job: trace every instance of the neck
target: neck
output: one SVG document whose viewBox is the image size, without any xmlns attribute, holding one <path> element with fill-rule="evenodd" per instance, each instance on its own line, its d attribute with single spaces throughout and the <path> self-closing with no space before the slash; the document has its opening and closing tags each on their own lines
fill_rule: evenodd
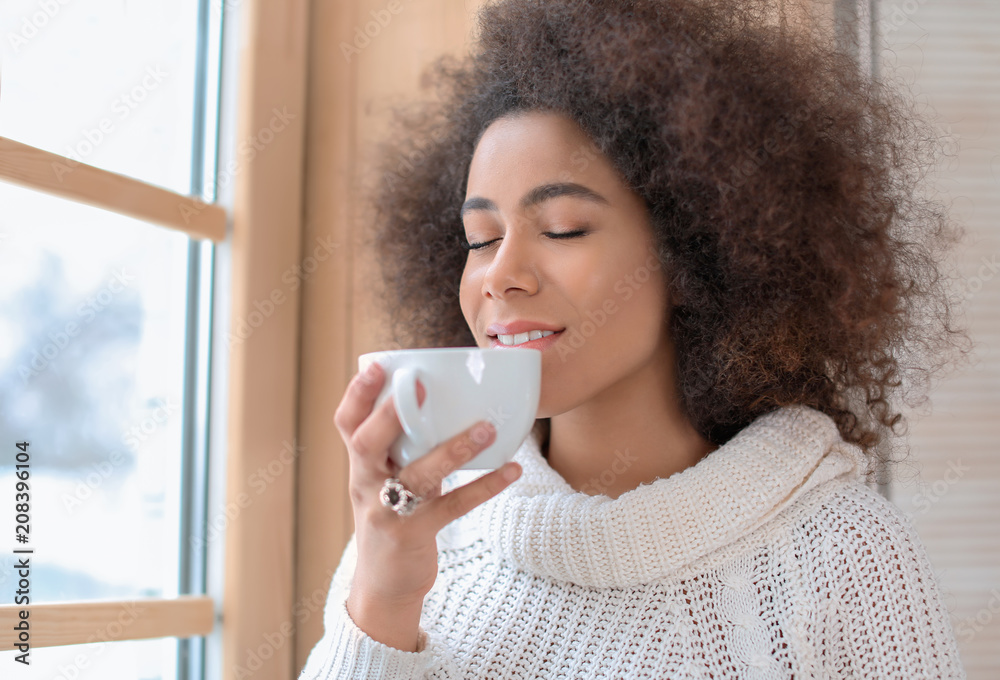
<svg viewBox="0 0 1000 680">
<path fill-rule="evenodd" d="M 699 434 L 684 414 L 676 391 L 670 356 L 661 361 L 654 362 L 570 411 L 552 417 L 547 453 L 548 464 L 575 490 L 590 495 L 604 495 L 615 498 L 644 484 L 672 475 L 694 465 L 717 447 Z"/>
</svg>

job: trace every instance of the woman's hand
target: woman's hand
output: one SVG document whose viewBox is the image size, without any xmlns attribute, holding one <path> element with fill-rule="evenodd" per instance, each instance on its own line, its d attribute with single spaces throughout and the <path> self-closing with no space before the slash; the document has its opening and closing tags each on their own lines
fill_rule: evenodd
<svg viewBox="0 0 1000 680">
<path fill-rule="evenodd" d="M 350 461 L 350 497 L 354 512 L 357 559 L 353 583 L 347 605 L 354 622 L 372 638 L 390 644 L 387 640 L 402 641 L 401 647 L 413 648 L 422 601 L 436 580 L 438 569 L 436 535 L 444 527 L 502 491 L 521 474 L 520 466 L 512 462 L 442 496 L 441 483 L 444 478 L 494 442 L 495 431 L 490 423 L 480 422 L 439 445 L 423 457 L 401 469 L 389 458 L 389 447 L 403 431 L 390 397 L 376 409 L 372 410 L 385 379 L 384 368 L 372 362 L 369 372 L 354 375 L 333 419 L 347 447 Z M 424 499 L 411 515 L 402 517 L 380 503 L 379 493 L 387 477 L 397 477 L 405 487 Z M 423 402 L 423 386 L 417 382 L 418 404 Z M 362 621 L 370 622 L 370 631 Z"/>
</svg>

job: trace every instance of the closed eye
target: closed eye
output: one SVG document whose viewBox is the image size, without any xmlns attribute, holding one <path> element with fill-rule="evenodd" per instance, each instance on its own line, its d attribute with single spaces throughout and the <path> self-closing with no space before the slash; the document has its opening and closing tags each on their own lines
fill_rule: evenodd
<svg viewBox="0 0 1000 680">
<path fill-rule="evenodd" d="M 546 235 L 554 239 L 572 238 L 576 237 L 581 236 L 587 233 L 587 230 L 583 229 L 579 229 L 571 231 L 558 233 L 554 232 L 546 232 Z"/>
<path fill-rule="evenodd" d="M 553 239 L 566 239 L 579 237 L 588 233 L 586 229 L 579 229 L 568 232 L 545 232 L 545 235 Z M 462 247 L 467 251 L 482 249 L 491 245 L 501 239 L 497 238 L 489 241 L 476 243 L 461 243 Z"/>
<path fill-rule="evenodd" d="M 494 242 L 500 239 L 495 239 L 486 242 L 472 243 L 461 243 L 462 248 L 467 251 L 476 250 L 484 248 L 490 245 Z"/>
</svg>

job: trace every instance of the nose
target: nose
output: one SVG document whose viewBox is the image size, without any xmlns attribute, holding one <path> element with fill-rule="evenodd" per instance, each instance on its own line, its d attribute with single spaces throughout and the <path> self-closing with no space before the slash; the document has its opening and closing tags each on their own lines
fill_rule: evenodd
<svg viewBox="0 0 1000 680">
<path fill-rule="evenodd" d="M 488 298 L 502 299 L 520 291 L 533 296 L 538 291 L 538 278 L 532 257 L 532 246 L 528 239 L 527 229 L 508 228 L 495 251 L 493 258 L 488 267 L 483 282 L 483 295 Z"/>
</svg>

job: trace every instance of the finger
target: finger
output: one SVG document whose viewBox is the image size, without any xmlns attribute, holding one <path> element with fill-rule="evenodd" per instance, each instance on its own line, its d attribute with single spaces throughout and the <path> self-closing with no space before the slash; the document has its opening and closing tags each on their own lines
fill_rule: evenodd
<svg viewBox="0 0 1000 680">
<path fill-rule="evenodd" d="M 344 439 L 348 441 L 358 427 L 371 412 L 385 379 L 384 370 L 377 362 L 373 362 L 366 371 L 355 374 L 349 384 L 334 416 L 334 422 Z"/>
<path fill-rule="evenodd" d="M 435 526 L 442 528 L 456 519 L 465 515 L 476 507 L 499 494 L 521 475 L 521 466 L 514 462 L 509 462 L 502 467 L 487 474 L 432 501 L 426 508 L 426 515 Z"/>
<path fill-rule="evenodd" d="M 388 452 L 389 448 L 404 431 L 396 411 L 394 399 L 390 397 L 382 402 L 370 415 L 355 429 L 348 442 L 351 449 L 359 456 L 377 465 L 375 472 L 380 475 L 385 473 L 390 463 Z M 416 384 L 418 400 L 418 405 L 422 404 L 423 397 L 426 393 L 423 386 L 418 380 Z"/>
<path fill-rule="evenodd" d="M 494 427 L 489 422 L 479 422 L 443 443 L 426 455 L 406 466 L 398 475 L 401 482 L 415 493 L 427 499 L 439 496 L 443 479 L 493 443 L 496 433 Z"/>
</svg>

